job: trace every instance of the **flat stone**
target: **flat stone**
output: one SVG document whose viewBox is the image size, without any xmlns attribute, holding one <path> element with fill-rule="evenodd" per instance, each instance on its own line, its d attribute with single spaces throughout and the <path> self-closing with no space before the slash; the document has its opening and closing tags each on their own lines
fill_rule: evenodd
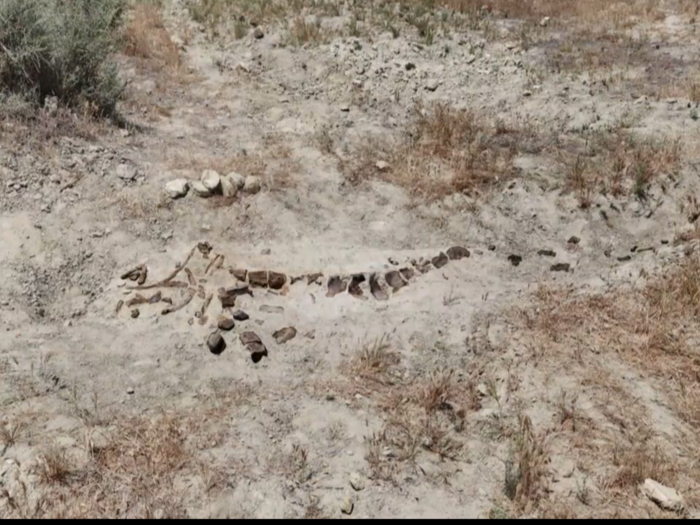
<svg viewBox="0 0 700 525">
<path fill-rule="evenodd" d="M 280 314 L 284 313 L 284 308 L 280 306 L 265 305 L 261 305 L 259 309 L 261 312 L 265 313 L 269 313 Z"/>
<path fill-rule="evenodd" d="M 448 263 L 449 259 L 447 255 L 443 252 L 440 253 L 440 254 L 432 259 L 432 263 L 434 267 L 438 269 L 443 267 Z"/>
<path fill-rule="evenodd" d="M 188 180 L 184 179 L 175 179 L 165 184 L 165 190 L 168 196 L 172 199 L 176 199 L 181 198 L 186 196 L 190 188 L 190 184 Z"/>
<path fill-rule="evenodd" d="M 246 281 L 248 272 L 246 269 L 234 269 L 232 268 L 228 271 L 238 280 L 244 282 Z"/>
<path fill-rule="evenodd" d="M 329 278 L 328 285 L 328 290 L 326 296 L 331 298 L 343 292 L 347 289 L 347 282 L 339 276 L 333 276 Z"/>
<path fill-rule="evenodd" d="M 468 249 L 460 246 L 453 246 L 447 250 L 446 254 L 450 260 L 459 260 L 470 257 L 470 253 Z"/>
<path fill-rule="evenodd" d="M 251 343 L 258 343 L 262 344 L 262 341 L 259 336 L 255 332 L 251 331 L 243 331 L 239 337 L 240 341 L 243 345 L 247 345 Z"/>
<path fill-rule="evenodd" d="M 251 286 L 264 287 L 268 286 L 269 276 L 267 271 L 249 271 L 248 274 L 248 281 Z"/>
<path fill-rule="evenodd" d="M 642 487 L 642 491 L 644 495 L 664 510 L 681 513 L 685 508 L 684 498 L 674 489 L 665 486 L 651 479 L 646 479 Z"/>
<path fill-rule="evenodd" d="M 116 169 L 116 175 L 122 180 L 127 182 L 135 180 L 137 175 L 137 171 L 135 167 L 125 164 L 120 164 Z"/>
<path fill-rule="evenodd" d="M 356 491 L 361 491 L 365 489 L 365 482 L 363 477 L 359 473 L 355 472 L 350 475 L 349 480 L 351 487 Z"/>
<path fill-rule="evenodd" d="M 269 273 L 268 284 L 269 288 L 276 290 L 283 288 L 287 281 L 287 276 L 281 273 L 270 271 Z"/>
<path fill-rule="evenodd" d="M 249 176 L 245 179 L 244 190 L 245 192 L 251 194 L 257 194 L 261 189 L 261 183 L 259 178 L 255 176 Z"/>
<path fill-rule="evenodd" d="M 212 170 L 205 170 L 202 174 L 201 179 L 200 179 L 203 186 L 211 193 L 216 193 L 220 189 L 221 183 L 221 177 L 216 171 Z"/>
<path fill-rule="evenodd" d="M 204 198 L 210 197 L 212 194 L 204 185 L 201 181 L 195 181 L 191 183 L 191 188 L 194 193 L 198 196 Z"/>
<path fill-rule="evenodd" d="M 388 285 L 391 286 L 394 291 L 395 292 L 406 286 L 406 283 L 403 279 L 399 271 L 390 271 L 385 274 L 385 279 Z"/>
<path fill-rule="evenodd" d="M 569 237 L 568 244 L 577 245 L 581 242 L 581 240 L 580 238 L 576 236 Z"/>
<path fill-rule="evenodd" d="M 389 296 L 379 282 L 376 274 L 371 274 L 369 280 L 370 287 L 370 291 L 374 298 L 379 301 L 387 301 L 389 298 Z"/>
<path fill-rule="evenodd" d="M 551 266 L 550 270 L 554 272 L 569 272 L 570 270 L 570 264 L 568 263 L 558 263 Z"/>
<path fill-rule="evenodd" d="M 232 315 L 234 320 L 239 321 L 245 321 L 250 319 L 248 318 L 250 318 L 248 314 L 242 310 L 236 310 Z"/>
<path fill-rule="evenodd" d="M 286 327 L 279 330 L 273 333 L 273 337 L 274 337 L 277 344 L 284 344 L 292 339 L 297 336 L 297 331 L 294 327 L 290 326 L 291 327 Z"/>
<path fill-rule="evenodd" d="M 556 257 L 556 252 L 552 250 L 544 249 L 538 251 L 538 255 L 548 257 Z"/>
<path fill-rule="evenodd" d="M 352 275 L 351 280 L 348 286 L 348 293 L 353 296 L 359 298 L 363 296 L 363 292 L 360 285 L 366 281 L 365 275 L 360 273 Z"/>
<path fill-rule="evenodd" d="M 224 318 L 220 319 L 217 325 L 220 330 L 226 331 L 230 331 L 235 327 L 235 323 L 233 319 L 227 318 Z"/>
</svg>

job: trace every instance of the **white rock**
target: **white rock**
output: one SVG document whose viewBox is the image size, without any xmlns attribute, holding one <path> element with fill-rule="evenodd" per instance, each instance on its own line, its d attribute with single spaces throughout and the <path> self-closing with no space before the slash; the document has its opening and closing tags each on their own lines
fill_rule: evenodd
<svg viewBox="0 0 700 525">
<path fill-rule="evenodd" d="M 236 172 L 230 172 L 226 177 L 230 179 L 234 186 L 239 190 L 244 188 L 246 179 L 244 176 Z"/>
<path fill-rule="evenodd" d="M 346 515 L 350 515 L 353 513 L 354 507 L 354 502 L 351 496 L 346 496 L 340 506 L 340 509 L 342 513 Z"/>
<path fill-rule="evenodd" d="M 257 194 L 261 189 L 261 183 L 259 178 L 255 176 L 249 176 L 245 179 L 244 192 L 252 194 Z"/>
<path fill-rule="evenodd" d="M 356 491 L 360 491 L 364 490 L 365 486 L 365 482 L 362 476 L 359 473 L 355 472 L 350 475 L 349 480 L 351 487 Z"/>
<path fill-rule="evenodd" d="M 549 23 L 551 19 L 550 17 L 546 16 L 541 19 L 540 24 L 541 27 L 546 27 Z"/>
<path fill-rule="evenodd" d="M 190 186 L 189 182 L 185 179 L 176 179 L 169 182 L 165 184 L 165 190 L 169 197 L 173 199 L 180 198 L 186 196 L 189 190 Z"/>
<path fill-rule="evenodd" d="M 436 91 L 439 86 L 439 81 L 435 79 L 431 79 L 426 82 L 425 87 L 427 90 L 432 91 Z"/>
<path fill-rule="evenodd" d="M 221 187 L 221 192 L 224 197 L 232 197 L 236 195 L 238 191 L 238 187 L 234 184 L 228 176 L 222 176 L 220 185 Z"/>
<path fill-rule="evenodd" d="M 216 171 L 212 170 L 205 170 L 201 177 L 201 182 L 207 190 L 212 193 L 216 192 L 219 188 L 221 183 L 221 177 Z"/>
<path fill-rule="evenodd" d="M 641 489 L 645 496 L 658 505 L 661 509 L 676 512 L 682 512 L 685 507 L 684 499 L 676 490 L 666 487 L 655 481 L 650 479 L 646 479 Z"/>
<path fill-rule="evenodd" d="M 388 170 L 390 167 L 389 163 L 388 163 L 384 161 L 378 161 L 375 165 L 378 170 L 383 172 Z"/>
<path fill-rule="evenodd" d="M 200 197 L 204 197 L 205 198 L 211 196 L 211 192 L 205 187 L 203 183 L 199 181 L 196 181 L 191 184 L 191 188 L 196 195 Z"/>
<path fill-rule="evenodd" d="M 132 181 L 136 178 L 137 172 L 136 168 L 133 167 L 126 164 L 120 164 L 116 170 L 116 175 L 121 179 L 125 181 Z"/>
</svg>

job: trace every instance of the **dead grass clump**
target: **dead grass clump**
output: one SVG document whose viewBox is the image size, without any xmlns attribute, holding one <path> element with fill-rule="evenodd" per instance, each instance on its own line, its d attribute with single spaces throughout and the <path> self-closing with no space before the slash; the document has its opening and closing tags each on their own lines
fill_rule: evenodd
<svg viewBox="0 0 700 525">
<path fill-rule="evenodd" d="M 393 350 L 388 334 L 385 334 L 375 339 L 363 342 L 358 350 L 347 365 L 347 372 L 358 379 L 385 386 L 391 385 L 397 383 L 397 378 L 394 372 L 396 367 L 400 362 L 400 355 Z"/>
<path fill-rule="evenodd" d="M 646 479 L 652 479 L 672 487 L 676 480 L 676 467 L 658 446 L 653 446 L 648 443 L 641 443 L 637 445 L 626 447 L 618 445 L 613 449 L 612 463 L 617 468 L 617 472 L 608 480 L 608 486 L 613 488 L 634 489 L 643 484 Z"/>
<path fill-rule="evenodd" d="M 21 434 L 24 427 L 23 423 L 20 421 L 12 423 L 7 423 L 0 425 L 0 445 L 5 448 L 8 448 L 16 444 Z"/>
<path fill-rule="evenodd" d="M 65 483 L 69 478 L 73 471 L 70 460 L 65 450 L 57 446 L 53 445 L 45 448 L 41 453 L 39 457 L 39 473 L 43 482 L 48 483 Z"/>
<path fill-rule="evenodd" d="M 289 30 L 289 44 L 299 47 L 311 43 L 321 43 L 325 41 L 328 36 L 321 26 L 320 20 L 318 19 L 311 21 L 303 17 L 296 17 L 291 23 Z"/>
<path fill-rule="evenodd" d="M 183 66 L 181 54 L 177 46 L 172 40 L 169 33 L 164 24 L 161 7 L 150 3 L 137 3 L 133 8 L 130 18 L 124 32 L 124 50 L 125 54 L 141 59 L 152 68 L 174 74 L 182 72 Z"/>
<path fill-rule="evenodd" d="M 505 486 L 504 490 L 507 497 L 515 503 L 521 511 L 528 514 L 534 510 L 547 493 L 547 466 L 548 458 L 546 448 L 546 435 L 535 435 L 530 417 L 520 415 L 520 429 L 516 437 L 511 457 L 506 463 Z"/>
</svg>

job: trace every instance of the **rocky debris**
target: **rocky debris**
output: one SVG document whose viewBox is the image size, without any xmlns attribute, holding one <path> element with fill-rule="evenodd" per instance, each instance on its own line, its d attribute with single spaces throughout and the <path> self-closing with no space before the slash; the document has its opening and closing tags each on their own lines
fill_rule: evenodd
<svg viewBox="0 0 700 525">
<path fill-rule="evenodd" d="M 556 252 L 552 250 L 547 249 L 543 249 L 538 251 L 538 255 L 540 256 L 549 257 L 556 257 Z"/>
<path fill-rule="evenodd" d="M 339 276 L 333 276 L 329 278 L 328 285 L 328 290 L 326 296 L 331 298 L 347 290 L 347 281 Z"/>
<path fill-rule="evenodd" d="M 447 256 L 451 260 L 459 260 L 470 257 L 470 253 L 468 249 L 460 246 L 453 246 L 446 251 Z"/>
<path fill-rule="evenodd" d="M 230 331 L 235 327 L 235 323 L 234 320 L 226 317 L 222 317 L 218 322 L 217 326 L 220 330 L 225 331 Z"/>
<path fill-rule="evenodd" d="M 323 276 L 323 273 L 317 272 L 318 273 L 309 274 L 307 277 L 307 285 L 316 284 L 321 284 Z"/>
<path fill-rule="evenodd" d="M 488 251 L 496 251 L 496 245 L 489 245 L 488 247 Z"/>
<path fill-rule="evenodd" d="M 385 172 L 389 170 L 390 166 L 386 161 L 381 161 L 380 159 L 375 165 L 376 168 L 381 172 Z"/>
<path fill-rule="evenodd" d="M 366 281 L 366 278 L 364 274 L 353 274 L 350 283 L 348 287 L 348 293 L 353 296 L 359 298 L 364 295 L 360 285 Z"/>
<path fill-rule="evenodd" d="M 551 19 L 549 16 L 545 16 L 540 20 L 539 25 L 542 27 L 547 27 L 549 24 Z"/>
<path fill-rule="evenodd" d="M 361 491 L 365 489 L 365 482 L 363 477 L 358 473 L 354 472 L 349 476 L 349 481 L 352 488 L 356 491 Z"/>
<path fill-rule="evenodd" d="M 424 274 L 430 271 L 432 267 L 432 263 L 430 261 L 426 260 L 421 260 L 415 264 L 416 269 L 422 274 Z"/>
<path fill-rule="evenodd" d="M 259 27 L 255 27 L 252 33 L 252 36 L 257 40 L 264 38 L 264 33 L 262 29 L 258 26 Z"/>
<path fill-rule="evenodd" d="M 434 267 L 438 269 L 443 267 L 448 263 L 449 259 L 447 255 L 443 252 L 440 252 L 440 254 L 432 259 L 432 263 Z"/>
<path fill-rule="evenodd" d="M 172 199 L 176 199 L 184 197 L 188 194 L 190 187 L 190 182 L 183 178 L 170 181 L 165 185 L 165 190 L 167 195 Z"/>
<path fill-rule="evenodd" d="M 412 279 L 415 274 L 415 271 L 411 268 L 407 267 L 399 270 L 400 273 L 403 278 L 407 283 Z"/>
<path fill-rule="evenodd" d="M 260 338 L 255 332 L 250 331 L 246 331 L 240 334 L 240 340 L 249 352 L 254 363 L 261 362 L 262 358 L 268 356 L 268 352 L 267 349 Z"/>
<path fill-rule="evenodd" d="M 273 335 L 277 344 L 283 344 L 287 342 L 296 337 L 297 333 L 297 329 L 291 326 L 287 327 L 281 329 L 274 332 Z"/>
<path fill-rule="evenodd" d="M 211 192 L 207 188 L 201 181 L 195 181 L 191 183 L 191 188 L 194 193 L 198 196 L 202 198 L 206 198 L 211 196 Z"/>
<path fill-rule="evenodd" d="M 668 511 L 680 513 L 684 511 L 685 507 L 684 498 L 674 489 L 665 486 L 651 479 L 646 479 L 641 488 L 643 494 L 662 509 Z"/>
<path fill-rule="evenodd" d="M 371 274 L 369 280 L 370 287 L 370 291 L 374 298 L 379 301 L 386 301 L 390 298 L 387 293 L 383 288 L 379 282 L 378 278 L 376 274 Z"/>
<path fill-rule="evenodd" d="M 352 497 L 350 496 L 346 496 L 340 506 L 341 513 L 347 515 L 352 515 L 352 514 L 354 510 L 354 502 Z"/>
<path fill-rule="evenodd" d="M 136 281 L 139 286 L 144 285 L 147 278 L 148 272 L 146 265 L 139 265 L 128 271 L 124 273 L 120 276 L 121 280 L 127 280 Z"/>
<path fill-rule="evenodd" d="M 269 288 L 274 290 L 278 290 L 283 288 L 287 281 L 287 276 L 284 274 L 272 271 L 269 272 L 268 284 Z"/>
<path fill-rule="evenodd" d="M 221 184 L 221 179 L 220 174 L 213 170 L 205 170 L 202 174 L 200 180 L 202 184 L 211 194 L 215 194 L 220 190 Z"/>
<path fill-rule="evenodd" d="M 231 172 L 225 176 L 231 183 L 236 190 L 243 190 L 245 185 L 246 177 L 236 172 Z"/>
<path fill-rule="evenodd" d="M 228 289 L 222 289 L 224 288 L 218 290 L 218 297 L 221 303 L 222 308 L 231 308 L 235 306 L 235 302 L 237 295 L 234 290 L 230 288 Z"/>
<path fill-rule="evenodd" d="M 568 244 L 574 245 L 578 245 L 581 241 L 581 239 L 580 238 L 576 236 L 569 237 Z"/>
<path fill-rule="evenodd" d="M 260 191 L 262 187 L 261 182 L 259 178 L 255 176 L 248 176 L 245 180 L 244 187 L 244 191 L 249 194 L 256 194 Z"/>
<path fill-rule="evenodd" d="M 268 287 L 269 277 L 268 271 L 264 270 L 262 271 L 252 271 L 248 272 L 248 281 L 251 286 L 264 287 Z"/>
<path fill-rule="evenodd" d="M 513 254 L 508 256 L 508 260 L 510 261 L 512 265 L 516 267 L 519 266 L 522 261 L 522 257 L 518 255 Z"/>
<path fill-rule="evenodd" d="M 432 92 L 436 91 L 440 85 L 438 80 L 436 79 L 430 79 L 426 82 L 425 87 L 425 89 Z"/>
<path fill-rule="evenodd" d="M 385 280 L 390 287 L 396 292 L 408 284 L 403 280 L 403 279 L 399 271 L 390 271 L 385 274 Z"/>
<path fill-rule="evenodd" d="M 131 182 L 135 180 L 138 174 L 137 169 L 133 166 L 123 163 L 118 165 L 116 169 L 116 173 L 117 177 L 126 182 Z"/>
<path fill-rule="evenodd" d="M 264 313 L 268 313 L 279 314 L 284 313 L 284 308 L 280 306 L 265 305 L 261 305 L 259 309 L 260 311 Z"/>
<path fill-rule="evenodd" d="M 126 391 L 127 394 L 130 395 L 134 395 L 135 393 L 135 389 L 132 387 L 128 387 Z"/>
<path fill-rule="evenodd" d="M 554 272 L 569 272 L 571 267 L 569 263 L 556 263 L 550 267 L 550 270 Z"/>
<path fill-rule="evenodd" d="M 234 197 L 238 193 L 238 189 L 231 180 L 228 176 L 225 176 L 220 178 L 221 195 L 224 197 Z"/>
<path fill-rule="evenodd" d="M 233 319 L 236 321 L 245 321 L 250 319 L 248 318 L 250 318 L 248 314 L 242 310 L 236 310 L 232 315 Z"/>
<path fill-rule="evenodd" d="M 140 310 L 137 308 L 135 308 L 130 312 L 131 318 L 135 319 L 139 317 L 140 315 Z"/>
<path fill-rule="evenodd" d="M 207 347 L 209 348 L 210 352 L 216 355 L 220 355 L 226 348 L 226 343 L 223 337 L 220 333 L 216 332 L 208 336 L 207 341 Z"/>
<path fill-rule="evenodd" d="M 246 282 L 247 278 L 248 271 L 244 269 L 236 269 L 230 268 L 228 272 L 232 275 L 239 281 Z"/>
<path fill-rule="evenodd" d="M 630 255 L 627 255 L 619 257 L 616 259 L 620 262 L 626 262 L 631 261 L 632 257 Z"/>
</svg>

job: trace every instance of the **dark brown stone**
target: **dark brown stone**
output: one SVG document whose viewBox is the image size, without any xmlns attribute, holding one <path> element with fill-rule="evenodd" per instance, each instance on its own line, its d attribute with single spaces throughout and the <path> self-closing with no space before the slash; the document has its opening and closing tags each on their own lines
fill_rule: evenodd
<svg viewBox="0 0 700 525">
<path fill-rule="evenodd" d="M 250 271 L 248 274 L 248 281 L 251 286 L 264 287 L 268 286 L 268 282 L 269 278 L 268 271 Z"/>
<path fill-rule="evenodd" d="M 375 299 L 379 301 L 385 301 L 389 299 L 388 295 L 379 282 L 376 274 L 371 274 L 369 280 L 370 290 Z"/>
<path fill-rule="evenodd" d="M 513 266 L 519 266 L 522 261 L 522 257 L 518 255 L 508 255 L 508 260 L 510 261 Z"/>
<path fill-rule="evenodd" d="M 359 298 L 363 296 L 363 292 L 360 285 L 366 281 L 366 278 L 364 274 L 354 274 L 351 279 L 348 289 L 349 294 L 355 297 Z"/>
<path fill-rule="evenodd" d="M 263 344 L 260 338 L 255 332 L 251 331 L 244 331 L 239 336 L 240 340 L 243 345 L 247 345 L 252 343 L 256 343 Z"/>
<path fill-rule="evenodd" d="M 140 315 L 140 311 L 138 308 L 134 308 L 136 309 L 131 310 L 131 317 L 135 319 L 139 317 Z"/>
<path fill-rule="evenodd" d="M 422 274 L 424 274 L 428 272 L 432 269 L 432 265 L 430 261 L 424 260 L 420 261 L 415 265 L 417 270 Z"/>
<path fill-rule="evenodd" d="M 237 321 L 245 321 L 249 319 L 249 315 L 245 312 L 241 310 L 238 310 L 233 313 L 233 319 Z"/>
<path fill-rule="evenodd" d="M 440 254 L 432 259 L 432 263 L 434 267 L 438 269 L 443 267 L 448 263 L 449 259 L 445 253 L 441 252 Z"/>
<path fill-rule="evenodd" d="M 286 283 L 287 279 L 286 275 L 281 273 L 270 271 L 269 273 L 268 284 L 269 288 L 276 290 L 283 288 Z"/>
<path fill-rule="evenodd" d="M 446 254 L 450 260 L 459 260 L 470 257 L 470 253 L 468 249 L 460 246 L 453 246 L 447 250 Z"/>
<path fill-rule="evenodd" d="M 323 274 L 319 272 L 311 274 L 310 273 L 307 277 L 307 283 L 308 285 L 315 284 L 320 284 L 323 276 Z"/>
<path fill-rule="evenodd" d="M 411 268 L 407 267 L 399 270 L 401 274 L 405 281 L 409 282 L 411 278 L 412 279 L 415 274 L 415 271 Z"/>
<path fill-rule="evenodd" d="M 569 272 L 570 270 L 570 264 L 568 263 L 558 263 L 551 266 L 550 270 L 554 272 Z"/>
<path fill-rule="evenodd" d="M 231 289 L 227 290 L 222 288 L 218 292 L 218 296 L 222 306 L 222 308 L 230 308 L 235 306 L 235 300 L 238 294 L 233 293 Z"/>
<path fill-rule="evenodd" d="M 256 364 L 260 362 L 263 358 L 268 356 L 268 352 L 266 347 L 261 343 L 250 343 L 247 347 L 247 349 L 250 353 L 252 361 Z"/>
<path fill-rule="evenodd" d="M 576 236 L 569 237 L 568 244 L 577 245 L 581 242 L 581 240 L 580 238 Z"/>
<path fill-rule="evenodd" d="M 387 283 L 395 292 L 406 286 L 406 282 L 403 279 L 399 271 L 390 271 L 385 274 L 385 279 Z"/>
<path fill-rule="evenodd" d="M 219 329 L 224 331 L 228 331 L 232 330 L 235 326 L 234 320 L 229 318 L 224 317 L 219 320 L 218 325 L 217 325 Z"/>
<path fill-rule="evenodd" d="M 238 280 L 244 282 L 246 281 L 248 270 L 244 269 L 234 269 L 232 268 L 228 271 Z"/>
<path fill-rule="evenodd" d="M 333 276 L 329 278 L 328 285 L 327 297 L 333 297 L 347 290 L 347 281 L 343 279 L 339 276 Z"/>
<path fill-rule="evenodd" d="M 273 337 L 274 337 L 277 344 L 283 344 L 289 341 L 294 338 L 297 334 L 297 330 L 295 328 L 290 326 L 291 327 L 286 327 L 279 330 L 273 333 Z"/>
<path fill-rule="evenodd" d="M 222 335 L 218 333 L 212 333 L 207 339 L 207 345 L 211 353 L 216 355 L 220 355 L 226 348 L 226 343 Z"/>
<path fill-rule="evenodd" d="M 556 252 L 552 250 L 544 249 L 538 251 L 538 255 L 548 257 L 556 257 Z"/>
</svg>

